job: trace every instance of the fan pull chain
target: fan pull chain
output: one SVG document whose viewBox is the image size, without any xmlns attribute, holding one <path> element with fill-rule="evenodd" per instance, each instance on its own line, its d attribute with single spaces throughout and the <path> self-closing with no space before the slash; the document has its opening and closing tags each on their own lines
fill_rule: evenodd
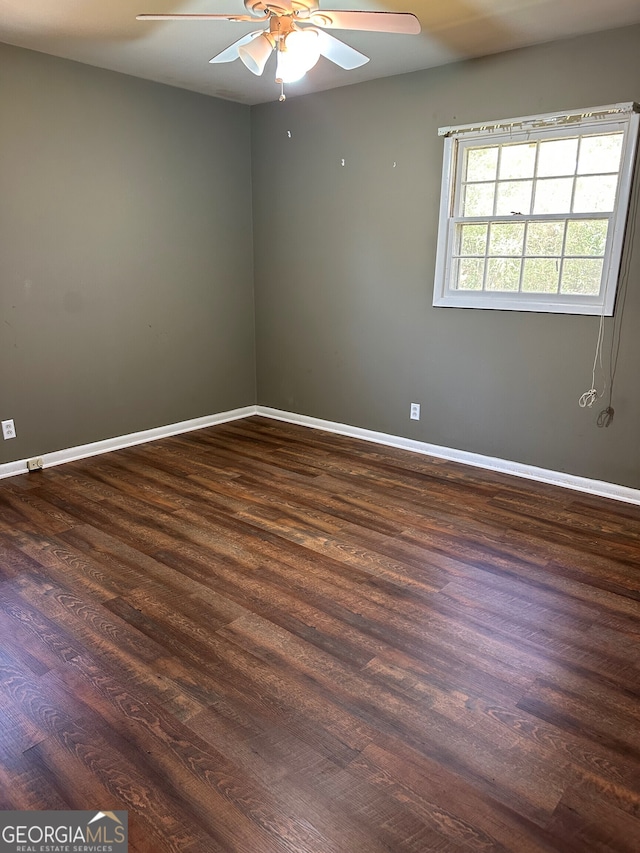
<svg viewBox="0 0 640 853">
<path fill-rule="evenodd" d="M 284 81 L 280 79 L 281 94 L 280 92 L 279 100 L 280 102 L 284 102 L 286 100 L 286 96 L 284 92 Z"/>
</svg>

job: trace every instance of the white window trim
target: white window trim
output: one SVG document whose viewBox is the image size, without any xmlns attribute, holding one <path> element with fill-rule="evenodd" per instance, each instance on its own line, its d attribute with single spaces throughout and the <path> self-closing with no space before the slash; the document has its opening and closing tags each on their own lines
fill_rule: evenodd
<svg viewBox="0 0 640 853">
<path fill-rule="evenodd" d="M 450 307 L 580 314 L 613 315 L 635 164 L 640 117 L 638 104 L 630 102 L 582 110 L 516 118 L 473 125 L 463 125 L 439 128 L 439 135 L 445 137 L 433 306 Z M 460 189 L 461 176 L 457 168 L 460 147 L 474 140 L 490 140 L 489 144 L 522 140 L 535 137 L 546 130 L 566 128 L 567 135 L 587 132 L 594 128 L 601 133 L 605 127 L 624 131 L 618 192 L 613 213 L 601 215 L 611 221 L 605 250 L 602 294 L 596 297 L 540 294 L 514 295 L 510 293 L 463 291 L 448 287 L 453 250 L 453 238 L 456 219 L 453 215 L 455 202 Z M 500 220 L 515 222 L 512 216 L 500 217 L 477 217 L 480 222 Z M 545 219 L 544 215 L 522 216 L 523 220 Z M 560 216 L 551 214 L 545 218 L 557 220 Z M 571 219 L 580 218 L 580 214 L 571 214 Z"/>
</svg>

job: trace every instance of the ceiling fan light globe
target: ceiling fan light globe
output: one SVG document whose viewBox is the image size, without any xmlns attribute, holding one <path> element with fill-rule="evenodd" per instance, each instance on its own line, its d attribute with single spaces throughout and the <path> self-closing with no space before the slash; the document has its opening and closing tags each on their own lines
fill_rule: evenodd
<svg viewBox="0 0 640 853">
<path fill-rule="evenodd" d="M 262 34 L 247 44 L 242 46 L 238 50 L 238 54 L 240 59 L 247 68 L 256 76 L 260 76 L 263 72 L 267 61 L 273 49 L 273 45 L 266 33 Z"/>
<path fill-rule="evenodd" d="M 317 32 L 311 29 L 294 30 L 286 36 L 285 41 L 286 52 L 295 57 L 295 61 L 302 65 L 306 65 L 306 70 L 310 70 L 318 61 L 321 54 L 321 47 Z"/>
<path fill-rule="evenodd" d="M 287 83 L 299 81 L 318 61 L 320 56 L 320 43 L 314 30 L 294 30 L 286 36 L 282 49 L 278 51 L 277 79 Z"/>
<path fill-rule="evenodd" d="M 276 74 L 276 82 L 289 83 L 296 82 L 303 78 L 306 73 L 306 70 L 295 66 L 285 60 L 283 61 L 279 53 Z"/>
</svg>

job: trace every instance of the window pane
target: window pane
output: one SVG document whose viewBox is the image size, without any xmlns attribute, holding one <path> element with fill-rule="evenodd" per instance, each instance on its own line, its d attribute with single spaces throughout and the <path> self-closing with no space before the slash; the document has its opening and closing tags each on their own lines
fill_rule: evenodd
<svg viewBox="0 0 640 853">
<path fill-rule="evenodd" d="M 552 255 L 559 256 L 562 252 L 562 244 L 564 232 L 564 222 L 530 222 L 527 230 L 526 255 Z"/>
<path fill-rule="evenodd" d="M 460 245 L 459 254 L 464 255 L 485 255 L 486 251 L 487 235 L 487 225 L 481 224 L 473 224 L 471 225 L 464 225 L 460 226 Z"/>
<path fill-rule="evenodd" d="M 517 223 L 493 223 L 491 226 L 491 233 L 489 247 L 489 254 L 494 255 L 515 255 L 520 256 L 523 252 L 524 230 L 524 223 L 515 222 Z"/>
<path fill-rule="evenodd" d="M 519 178 L 526 178 L 533 177 L 534 172 L 536 149 L 535 143 L 524 143 L 526 144 L 505 145 L 502 149 L 499 175 L 500 179 Z"/>
<path fill-rule="evenodd" d="M 539 146 L 538 167 L 538 176 L 548 176 L 571 175 L 575 174 L 578 144 L 578 138 L 562 139 L 553 141 L 541 142 Z"/>
<path fill-rule="evenodd" d="M 615 172 L 619 171 L 622 148 L 623 133 L 618 133 L 599 136 L 584 137 L 581 142 L 578 169 L 578 173 L 592 173 Z"/>
<path fill-rule="evenodd" d="M 566 259 L 563 266 L 561 292 L 566 294 L 599 295 L 603 263 L 601 259 Z"/>
<path fill-rule="evenodd" d="M 492 182 L 487 184 L 471 184 L 466 186 L 464 198 L 463 216 L 489 216 L 493 214 L 493 206 L 495 186 Z"/>
<path fill-rule="evenodd" d="M 527 258 L 524 262 L 524 266 L 522 290 L 531 293 L 556 293 L 558 288 L 559 270 L 559 260 L 553 259 Z"/>
<path fill-rule="evenodd" d="M 511 182 L 502 182 L 498 184 L 498 197 L 496 211 L 496 215 L 503 215 L 517 213 L 524 215 L 529 214 L 531 205 L 532 181 L 515 181 Z"/>
<path fill-rule="evenodd" d="M 488 261 L 486 289 L 493 291 L 518 291 L 519 287 L 520 269 L 521 263 L 520 259 L 491 258 Z"/>
<path fill-rule="evenodd" d="M 608 176 L 581 177 L 576 179 L 576 187 L 573 212 L 593 212 L 612 211 L 614 207 L 617 184 L 618 179 L 616 175 Z"/>
<path fill-rule="evenodd" d="M 462 290 L 473 291 L 482 290 L 484 267 L 484 260 L 480 259 L 471 259 L 467 258 L 458 260 L 457 289 Z"/>
<path fill-rule="evenodd" d="M 541 142 L 538 148 L 538 176 L 545 178 L 557 175 L 573 175 L 576 170 L 576 162 L 578 155 L 578 137 L 574 139 L 558 139 L 548 142 Z"/>
<path fill-rule="evenodd" d="M 608 228 L 608 220 L 579 220 L 568 222 L 565 255 L 604 255 Z"/>
<path fill-rule="evenodd" d="M 561 213 L 568 213 L 571 209 L 571 197 L 573 186 L 573 178 L 563 178 L 561 179 L 546 179 L 537 181 L 536 185 L 534 207 L 534 213 L 538 214 Z"/>
<path fill-rule="evenodd" d="M 481 148 L 467 149 L 466 174 L 465 180 L 471 182 L 495 180 L 496 176 L 498 156 L 498 146 Z"/>
</svg>

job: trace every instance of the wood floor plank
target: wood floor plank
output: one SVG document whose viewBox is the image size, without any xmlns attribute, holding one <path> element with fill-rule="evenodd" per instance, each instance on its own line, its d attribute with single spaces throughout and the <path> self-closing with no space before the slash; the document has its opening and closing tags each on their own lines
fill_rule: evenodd
<svg viewBox="0 0 640 853">
<path fill-rule="evenodd" d="M 567 789 L 548 827 L 551 832 L 561 831 L 566 838 L 566 850 L 570 853 L 578 853 L 587 850 L 597 853 L 611 853 L 636 853 L 640 839 L 640 821 L 636 812 L 635 816 L 618 811 L 615 806 L 610 804 L 603 808 L 599 797 L 594 797 L 594 791 L 583 787 L 572 786 Z"/>
<path fill-rule="evenodd" d="M 22 753 L 18 758 L 3 756 L 0 762 L 0 810 L 65 810 L 71 808 L 70 804 L 61 794 L 57 788 L 40 768 L 35 767 L 29 759 L 29 751 Z"/>
<path fill-rule="evenodd" d="M 487 721 L 480 727 L 473 711 L 456 696 L 452 697 L 443 692 L 422 696 L 420 702 L 412 702 L 396 691 L 382 685 L 373 678 L 354 673 L 325 654 L 311 649 L 265 622 L 254 619 L 238 620 L 220 631 L 272 665 L 293 666 L 306 677 L 333 691 L 343 707 L 357 719 L 361 719 L 385 734 L 397 737 L 445 760 L 454 762 L 462 775 L 485 781 L 490 786 L 501 785 L 518 804 L 521 812 L 540 822 L 553 811 L 562 794 L 562 781 L 552 766 L 539 762 L 535 755 L 529 754 L 526 759 L 527 773 L 523 774 L 516 738 L 509 738 L 502 732 L 498 735 Z"/>
<path fill-rule="evenodd" d="M 252 417 L 0 482 L 0 809 L 127 808 L 133 853 L 636 853 L 640 839 L 640 508 L 260 417 Z"/>
</svg>

